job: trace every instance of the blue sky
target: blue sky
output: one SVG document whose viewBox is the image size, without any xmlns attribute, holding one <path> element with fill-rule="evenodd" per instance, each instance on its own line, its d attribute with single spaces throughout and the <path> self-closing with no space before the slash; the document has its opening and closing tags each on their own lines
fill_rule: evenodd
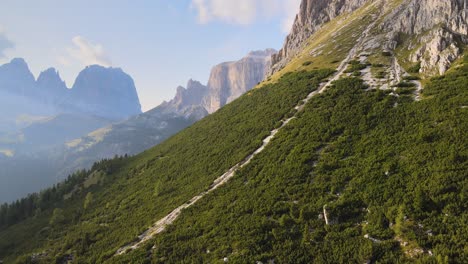
<svg viewBox="0 0 468 264">
<path fill-rule="evenodd" d="M 136 84 L 143 110 L 148 110 L 165 100 L 172 98 L 178 85 L 185 85 L 190 78 L 206 83 L 212 66 L 224 61 L 237 60 L 252 50 L 271 48 L 279 49 L 283 43 L 286 34 L 299 7 L 300 0 L 153 0 L 141 1 L 119 0 L 88 0 L 72 1 L 50 0 L 35 1 L 25 0 L 3 0 L 0 6 L 0 64 L 5 63 L 15 57 L 24 57 L 35 77 L 43 70 L 49 67 L 56 67 L 70 88 L 74 80 L 81 69 L 90 64 L 100 64 L 105 66 L 120 67 L 132 76 Z"/>
</svg>

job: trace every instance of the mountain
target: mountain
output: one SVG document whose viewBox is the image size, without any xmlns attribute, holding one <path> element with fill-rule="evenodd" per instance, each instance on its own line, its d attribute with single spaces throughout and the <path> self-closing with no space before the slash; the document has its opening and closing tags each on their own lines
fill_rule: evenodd
<svg viewBox="0 0 468 264">
<path fill-rule="evenodd" d="M 174 98 L 168 102 L 163 102 L 160 106 L 161 110 L 165 112 L 174 113 L 183 116 L 192 115 L 192 112 L 194 112 L 195 108 L 202 109 L 198 115 L 200 119 L 207 115 L 208 113 L 202 105 L 204 99 L 209 90 L 206 86 L 197 81 L 190 79 L 187 84 L 186 88 L 182 86 L 177 87 L 176 94 Z"/>
<path fill-rule="evenodd" d="M 0 145 L 0 160 L 0 201 L 10 201 L 23 196 L 51 186 L 56 183 L 61 179 L 57 173 L 57 167 L 61 165 L 56 161 L 62 159 L 63 152 L 59 151 L 58 147 L 69 141 L 102 127 L 109 125 L 110 120 L 98 117 L 80 114 L 61 114 L 53 117 L 45 117 L 41 119 L 35 120 L 29 125 L 15 133 L 2 138 Z"/>
<path fill-rule="evenodd" d="M 34 95 L 35 89 L 35 81 L 34 77 L 30 71 L 24 59 L 19 58 L 15 58 L 9 63 L 0 66 L 0 89 L 3 91 L 7 91 L 13 94 L 18 95 L 27 95 L 29 94 Z"/>
<path fill-rule="evenodd" d="M 300 13 L 308 15 L 307 2 L 326 5 L 320 10 L 344 10 L 310 28 L 318 28 L 305 40 L 298 42 L 295 54 L 274 62 L 272 73 L 255 88 L 153 148 L 133 157 L 118 157 L 95 163 L 91 169 L 78 172 L 56 186 L 0 208 L 0 257 L 7 263 L 53 262 L 106 263 L 466 263 L 467 210 L 466 199 L 468 157 L 466 153 L 467 140 L 468 57 L 466 34 L 452 30 L 452 21 L 462 21 L 466 7 L 459 1 L 368 0 L 314 1 L 302 0 Z M 427 56 L 414 61 L 413 57 L 422 47 L 440 39 L 430 32 L 448 31 L 454 38 L 444 37 L 438 60 L 431 62 Z M 439 63 L 454 47 L 461 53 L 450 59 L 442 75 Z M 397 43 L 393 47 L 389 30 L 400 32 Z M 410 34 L 400 33 L 401 23 L 415 30 Z M 428 21 L 435 29 L 407 22 Z M 463 5 L 462 13 L 441 11 L 448 6 L 454 10 Z M 436 23 L 426 20 L 428 13 Z M 422 68 L 426 59 L 430 67 Z"/>
<path fill-rule="evenodd" d="M 0 144 L 4 157 L 0 157 L 0 163 L 4 168 L 0 175 L 4 175 L 4 181 L 0 180 L 0 201 L 8 201 L 48 186 L 78 170 L 91 167 L 95 161 L 126 155 L 135 155 L 156 145 L 209 114 L 203 104 L 212 91 L 218 90 L 233 97 L 240 96 L 241 91 L 247 91 L 264 78 L 266 62 L 273 50 L 250 52 L 246 57 L 236 62 L 223 63 L 213 68 L 232 67 L 230 76 L 220 75 L 214 69 L 211 78 L 226 78 L 226 87 L 218 85 L 209 88 L 197 81 L 189 80 L 186 87 L 178 87 L 174 98 L 145 113 L 137 114 L 121 121 L 113 122 L 117 117 L 124 118 L 124 114 L 133 111 L 130 106 L 137 106 L 134 110 L 138 113 L 139 105 L 132 79 L 119 69 L 106 68 L 99 66 L 90 66 L 80 73 L 72 89 L 67 89 L 56 70 L 52 68 L 41 73 L 37 81 L 38 87 L 44 94 L 44 100 L 67 109 L 65 113 L 50 117 L 44 117 L 29 124 L 15 133 L 7 134 L 8 141 Z M 236 68 L 260 69 L 260 72 L 236 71 Z M 31 181 L 31 184 L 24 184 L 25 179 L 31 178 L 32 171 L 38 180 Z M 31 166 L 18 167 L 18 164 L 34 164 Z M 22 180 L 12 181 L 11 176 Z M 221 105 L 227 104 L 225 99 Z M 125 111 L 125 105 L 130 107 Z M 99 112 L 99 117 L 93 114 Z"/>
<path fill-rule="evenodd" d="M 363 5 L 368 0 L 356 0 L 352 1 L 334 0 L 310 0 L 306 1 L 301 1 L 301 5 L 290 33 L 286 39 L 282 49 L 276 54 L 272 54 L 272 62 L 271 73 L 277 71 L 288 63 L 291 58 L 301 51 L 305 42 L 326 23 L 338 16 L 345 13 L 350 13 Z"/>
<path fill-rule="evenodd" d="M 63 100 L 68 94 L 69 90 L 64 82 L 61 78 L 58 71 L 54 68 L 50 68 L 42 72 L 41 72 L 36 81 L 36 85 L 38 89 L 42 95 L 42 100 L 47 103 L 52 104 L 59 104 L 61 100 Z"/>
<path fill-rule="evenodd" d="M 112 119 L 124 119 L 141 113 L 141 107 L 133 79 L 119 68 L 107 68 L 97 65 L 93 65 L 87 67 L 79 73 L 71 90 L 67 103 L 76 109 L 81 112 L 93 114 Z"/>
<path fill-rule="evenodd" d="M 45 103 L 41 100 L 38 100 L 41 96 L 34 77 L 24 59 L 16 58 L 10 62 L 0 66 L 0 103 L 1 107 L 0 116 L 0 136 L 4 136 L 9 133 L 14 132 L 28 124 L 21 121 L 27 118 L 30 120 L 52 115 L 56 113 L 56 106 Z"/>
<path fill-rule="evenodd" d="M 270 56 L 276 51 L 271 49 L 251 52 L 239 61 L 222 63 L 213 67 L 210 76 L 208 87 L 195 80 L 189 80 L 185 88 L 181 86 L 177 87 L 175 97 L 168 102 L 164 102 L 159 106 L 149 111 L 120 122 L 99 129 L 79 138 L 69 141 L 62 150 L 54 150 L 61 155 L 56 158 L 60 160 L 59 164 L 65 164 L 58 171 L 58 175 L 67 175 L 79 169 L 88 168 L 96 161 L 106 158 L 111 158 L 117 155 L 135 155 L 160 143 L 176 133 L 208 115 L 210 111 L 216 110 L 250 90 L 258 83 L 264 79 Z M 209 101 L 215 104 L 205 104 Z"/>
<path fill-rule="evenodd" d="M 57 70 L 50 68 L 42 72 L 36 81 L 24 59 L 16 58 L 9 63 L 0 66 L 0 92 L 6 96 L 22 97 L 17 102 L 27 101 L 27 103 L 10 107 L 6 110 L 19 114 L 38 115 L 54 115 L 62 113 L 87 114 L 117 120 L 123 119 L 141 113 L 141 107 L 133 79 L 119 68 L 107 68 L 97 65 L 92 65 L 87 67 L 79 73 L 72 88 L 68 89 L 65 83 L 61 78 Z M 33 104 L 37 107 L 29 107 L 28 104 Z"/>
<path fill-rule="evenodd" d="M 50 68 L 40 73 L 36 81 L 24 59 L 17 58 L 8 63 L 0 66 L 0 145 L 0 201 L 9 201 L 49 186 L 61 179 L 57 174 L 58 168 L 64 165 L 59 163 L 63 158 L 61 149 L 64 144 L 98 129 L 140 113 L 141 109 L 135 86 L 131 77 L 120 69 L 97 66 L 89 66 L 80 73 L 72 89 L 69 90 L 56 69 Z"/>
<path fill-rule="evenodd" d="M 194 106 L 201 106 L 209 113 L 213 113 L 220 108 L 236 99 L 240 96 L 254 87 L 265 78 L 268 69 L 269 69 L 272 55 L 277 52 L 273 49 L 267 49 L 265 50 L 253 51 L 249 53 L 243 58 L 237 61 L 220 63 L 212 68 L 208 82 L 206 86 L 197 81 L 189 80 L 186 88 L 181 86 L 177 88 L 177 93 L 175 97 L 172 101 L 164 103 L 163 106 L 169 110 L 178 112 L 183 115 L 190 113 Z"/>
<path fill-rule="evenodd" d="M 208 83 L 208 93 L 203 101 L 203 105 L 210 114 L 214 112 L 226 104 L 231 102 L 255 86 L 261 81 L 263 80 L 270 65 L 272 55 L 276 53 L 276 50 L 272 49 L 268 49 L 261 51 L 255 51 L 250 53 L 239 61 L 222 63 L 216 66 L 212 69 Z"/>
</svg>

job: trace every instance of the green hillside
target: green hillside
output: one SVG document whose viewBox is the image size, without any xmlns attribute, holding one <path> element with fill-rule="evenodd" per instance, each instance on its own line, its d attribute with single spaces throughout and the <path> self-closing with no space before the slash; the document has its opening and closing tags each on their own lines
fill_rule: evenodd
<svg viewBox="0 0 468 264">
<path fill-rule="evenodd" d="M 301 115 L 281 131 L 271 145 L 249 165 L 242 169 L 228 185 L 211 194 L 189 209 L 165 232 L 158 236 L 146 247 L 118 259 L 123 263 L 143 263 L 150 260 L 155 263 L 221 263 L 226 256 L 230 263 L 268 263 L 273 260 L 277 263 L 400 263 L 410 262 L 437 263 L 466 263 L 468 259 L 466 248 L 468 233 L 467 193 L 468 179 L 467 143 L 468 118 L 466 107 L 468 100 L 468 56 L 463 64 L 446 75 L 431 79 L 424 91 L 424 100 L 415 103 L 410 95 L 395 97 L 384 91 L 370 90 L 357 78 L 342 79 L 322 95 L 312 99 Z M 322 218 L 325 205 L 331 225 L 326 225 Z"/>
<path fill-rule="evenodd" d="M 96 165 L 93 171 L 79 173 L 70 179 L 68 184 L 62 184 L 58 187 L 30 197 L 10 206 L 3 205 L 0 211 L 0 222 L 3 227 L 0 233 L 0 258 L 8 262 L 23 254 L 23 261 L 31 260 L 32 253 L 45 253 L 36 258 L 46 263 L 70 254 L 77 260 L 89 263 L 107 259 L 121 246 L 132 241 L 156 220 L 209 187 L 213 180 L 258 148 L 271 129 L 280 125 L 279 121 L 290 113 L 300 100 L 316 89 L 322 79 L 331 74 L 331 69 L 293 74 L 283 77 L 280 83 L 253 90 L 239 99 L 154 148 L 137 156 L 129 158 L 119 158 Z M 88 182 L 99 175 L 95 185 L 79 183 Z M 88 193 L 92 193 L 91 202 L 84 206 Z"/>
<path fill-rule="evenodd" d="M 467 157 L 467 113 L 468 56 L 446 75 L 428 80 L 420 102 L 402 90 L 398 98 L 389 91 L 369 90 L 359 78 L 342 78 L 320 95 L 313 97 L 302 112 L 279 132 L 274 140 L 227 184 L 211 193 L 183 212 L 173 225 L 137 250 L 114 256 L 117 249 L 133 240 L 155 221 L 207 188 L 213 180 L 261 145 L 261 141 L 298 102 L 317 87 L 319 83 L 331 71 L 299 72 L 286 75 L 276 84 L 257 89 L 151 150 L 132 158 L 119 158 L 96 165 L 93 172 L 82 172 L 69 181 L 86 181 L 81 188 L 62 197 L 74 184 L 58 186 L 53 193 L 60 193 L 30 218 L 9 227 L 5 223 L 0 234 L 0 256 L 8 263 L 12 261 L 46 263 L 72 258 L 78 263 L 115 262 L 126 263 L 218 263 L 227 257 L 230 263 L 252 263 L 256 261 L 282 263 L 362 263 L 368 261 L 383 263 L 408 262 L 439 263 L 464 263 L 468 258 L 465 248 L 468 232 L 466 203 L 468 162 Z M 330 224 L 326 225 L 322 211 L 325 206 Z"/>
<path fill-rule="evenodd" d="M 118 157 L 96 163 L 91 170 L 77 172 L 62 183 L 38 194 L 33 194 L 13 204 L 0 206 L 0 259 L 5 263 L 156 263 L 460 263 L 468 263 L 468 136 L 468 58 L 465 42 L 457 40 L 457 53 L 444 58 L 457 58 L 464 52 L 465 56 L 455 61 L 445 75 L 423 74 L 422 54 L 419 63 L 408 59 L 417 46 L 415 40 L 402 34 L 394 44 L 396 49 L 386 49 L 383 44 L 388 32 L 382 32 L 382 22 L 386 16 L 401 14 L 395 11 L 404 0 L 368 1 L 353 13 L 344 13 L 319 28 L 284 66 L 248 93 L 152 149 L 131 157 Z M 418 34 L 418 43 L 424 41 Z"/>
</svg>

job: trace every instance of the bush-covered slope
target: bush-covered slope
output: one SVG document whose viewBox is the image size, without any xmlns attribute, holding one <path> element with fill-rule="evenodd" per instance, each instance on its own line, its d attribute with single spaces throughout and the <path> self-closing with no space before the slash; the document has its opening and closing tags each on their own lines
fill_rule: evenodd
<svg viewBox="0 0 468 264">
<path fill-rule="evenodd" d="M 466 250 L 468 233 L 467 193 L 468 179 L 467 141 L 468 121 L 468 67 L 466 58 L 464 63 L 446 75 L 430 79 L 423 93 L 423 100 L 415 102 L 411 96 L 396 97 L 388 92 L 373 90 L 367 91 L 361 80 L 354 78 L 343 78 L 323 94 L 312 99 L 300 116 L 283 129 L 269 146 L 225 186 L 212 193 L 184 212 L 174 224 L 145 247 L 118 258 L 113 258 L 108 262 L 137 263 L 221 263 L 225 257 L 231 263 L 297 263 L 400 263 L 412 262 L 433 263 L 467 263 L 468 259 Z M 331 225 L 325 225 L 324 206 Z"/>
<path fill-rule="evenodd" d="M 465 263 L 468 259 L 465 249 L 468 235 L 466 204 L 468 164 L 467 154 L 468 58 L 444 76 L 427 80 L 421 101 L 415 102 L 412 93 L 370 90 L 359 78 L 343 78 L 323 93 L 312 98 L 301 113 L 280 131 L 270 144 L 224 186 L 207 195 L 182 213 L 173 225 L 140 248 L 115 257 L 116 249 L 132 241 L 157 220 L 209 187 L 213 180 L 254 151 L 283 117 L 291 115 L 291 110 L 329 74 L 329 70 L 290 73 L 283 76 L 278 83 L 256 89 L 158 146 L 135 157 L 114 159 L 96 164 L 91 171 L 78 173 L 59 186 L 0 209 L 0 258 L 7 262 L 61 263 L 68 258 L 77 263 L 218 263 L 227 258 L 230 263 L 252 263 L 256 261 L 282 263 L 361 263 L 369 261 L 379 263 L 413 262 L 434 263 Z"/>
<path fill-rule="evenodd" d="M 8 206 L 4 205 L 0 210 L 0 258 L 11 263 L 19 256 L 21 261 L 26 262 L 33 260 L 46 263 L 71 257 L 78 263 L 90 263 L 101 262 L 113 255 L 119 247 L 133 240 L 152 223 L 205 189 L 221 174 L 244 158 L 261 145 L 263 140 L 285 115 L 286 117 L 297 103 L 318 87 L 319 81 L 329 75 L 332 70 L 295 73 L 283 77 L 279 83 L 253 90 L 239 99 L 154 148 L 134 157 L 128 158 L 119 158 L 96 165 L 92 171 L 78 173 L 66 183 Z M 33 257 L 33 253 L 39 253 Z"/>
</svg>

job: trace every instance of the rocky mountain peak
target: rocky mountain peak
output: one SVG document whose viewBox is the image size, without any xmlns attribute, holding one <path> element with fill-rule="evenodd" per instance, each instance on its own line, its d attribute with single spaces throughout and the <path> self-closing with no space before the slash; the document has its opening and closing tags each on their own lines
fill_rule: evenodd
<svg viewBox="0 0 468 264">
<path fill-rule="evenodd" d="M 71 91 L 71 97 L 73 98 L 75 107 L 82 110 L 82 111 L 96 113 L 101 116 L 111 118 L 124 118 L 141 113 L 141 107 L 133 79 L 120 68 L 105 67 L 97 65 L 93 65 L 87 67 L 82 71 L 78 75 Z"/>
<path fill-rule="evenodd" d="M 160 108 L 164 108 L 164 112 L 174 112 L 184 116 L 196 115 L 199 119 L 208 114 L 214 112 L 226 104 L 237 98 L 252 88 L 264 79 L 266 71 L 269 67 L 272 54 L 277 52 L 273 49 L 262 50 L 249 52 L 245 57 L 237 61 L 221 63 L 213 67 L 211 71 L 209 80 L 206 86 L 197 81 L 190 79 L 185 88 L 181 86 L 177 87 L 177 91 L 175 97 L 170 101 L 162 104 Z"/>
<path fill-rule="evenodd" d="M 42 72 L 41 72 L 36 82 L 41 91 L 48 92 L 54 92 L 63 94 L 64 93 L 68 90 L 65 83 L 61 78 L 58 71 L 54 68 L 50 68 L 46 70 Z"/>
<path fill-rule="evenodd" d="M 14 58 L 10 61 L 9 65 L 16 67 L 20 67 L 27 68 L 28 66 L 26 62 L 23 58 Z"/>
<path fill-rule="evenodd" d="M 6 91 L 10 92 L 14 94 L 23 95 L 29 95 L 34 92 L 35 79 L 28 66 L 24 59 L 20 58 L 13 58 L 10 62 L 0 66 L 0 89 Z"/>
<path fill-rule="evenodd" d="M 190 79 L 186 86 L 187 88 L 180 86 L 177 89 L 176 95 L 172 101 L 171 100 L 171 105 L 178 111 L 180 111 L 187 107 L 187 106 L 200 105 L 204 97 L 208 90 L 206 86 L 202 85 L 200 82 Z"/>
</svg>

